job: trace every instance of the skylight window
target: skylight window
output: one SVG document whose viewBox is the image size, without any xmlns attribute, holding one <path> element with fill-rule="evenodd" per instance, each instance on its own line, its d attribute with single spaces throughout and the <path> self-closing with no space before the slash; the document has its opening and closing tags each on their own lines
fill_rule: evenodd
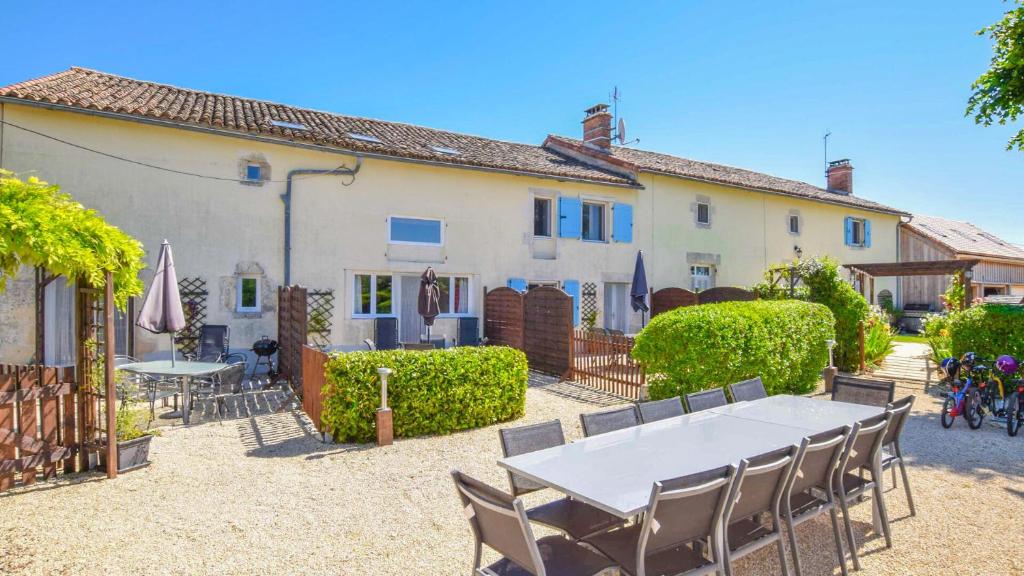
<svg viewBox="0 0 1024 576">
<path fill-rule="evenodd" d="M 350 138 L 361 141 L 365 142 L 376 143 L 381 143 L 381 140 L 375 136 L 352 132 L 348 132 L 347 134 Z"/>
<path fill-rule="evenodd" d="M 308 130 L 308 127 L 303 124 L 280 120 L 270 120 L 270 124 L 277 127 L 290 129 L 297 130 Z"/>
<path fill-rule="evenodd" d="M 437 152 L 444 154 L 451 155 L 457 155 L 461 153 L 457 149 L 445 146 L 437 145 L 431 145 L 430 148 Z"/>
<path fill-rule="evenodd" d="M 966 234 L 960 230 L 953 229 L 952 232 L 965 239 L 972 242 L 976 242 L 977 240 Z"/>
</svg>

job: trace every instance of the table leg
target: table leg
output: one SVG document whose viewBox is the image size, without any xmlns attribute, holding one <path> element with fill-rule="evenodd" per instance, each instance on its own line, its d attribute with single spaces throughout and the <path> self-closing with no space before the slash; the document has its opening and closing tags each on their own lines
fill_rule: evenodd
<svg viewBox="0 0 1024 576">
<path fill-rule="evenodd" d="M 191 381 L 191 377 L 185 375 L 182 380 L 183 397 L 182 400 L 182 418 L 183 424 L 187 425 L 190 424 L 191 396 L 190 397 Z"/>
</svg>

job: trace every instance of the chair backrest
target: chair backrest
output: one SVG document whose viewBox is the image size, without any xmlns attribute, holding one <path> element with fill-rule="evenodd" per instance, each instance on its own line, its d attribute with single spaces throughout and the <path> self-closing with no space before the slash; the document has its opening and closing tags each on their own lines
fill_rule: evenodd
<svg viewBox="0 0 1024 576">
<path fill-rule="evenodd" d="M 676 396 L 671 398 L 654 401 L 642 402 L 637 404 L 641 421 L 647 423 L 683 415 L 685 414 L 680 397 Z"/>
<path fill-rule="evenodd" d="M 580 417 L 584 435 L 588 437 L 630 427 L 639 425 L 640 422 L 635 405 L 631 405 L 626 407 L 598 412 L 581 414 Z"/>
<path fill-rule="evenodd" d="M 368 338 L 367 338 L 363 340 L 363 342 L 367 347 L 369 351 L 376 351 L 377 349 L 376 345 L 372 339 Z"/>
<path fill-rule="evenodd" d="M 881 449 L 886 429 L 892 415 L 888 412 L 882 415 L 859 422 L 855 425 L 851 433 L 839 467 L 839 472 L 851 472 L 863 467 L 872 467 L 877 451 Z"/>
<path fill-rule="evenodd" d="M 831 494 L 831 482 L 844 450 L 850 431 L 850 427 L 843 427 L 814 435 L 804 439 L 797 454 L 793 467 L 796 472 L 791 475 L 789 488 L 786 493 L 790 494 L 799 493 L 815 487 L 825 490 L 827 494 Z"/>
<path fill-rule="evenodd" d="M 832 400 L 865 405 L 885 407 L 894 400 L 895 381 L 873 379 L 836 375 L 833 380 Z"/>
<path fill-rule="evenodd" d="M 479 327 L 479 319 L 475 317 L 459 317 L 457 324 L 457 346 L 476 346 L 480 345 Z"/>
<path fill-rule="evenodd" d="M 545 569 L 521 500 L 515 499 L 496 489 L 453 469 L 452 474 L 463 508 L 463 513 L 468 519 L 477 541 L 485 544 L 532 574 L 539 576 L 545 576 Z"/>
<path fill-rule="evenodd" d="M 230 330 L 228 326 L 224 325 L 202 325 L 200 332 L 200 337 L 197 359 L 202 362 L 213 362 L 218 360 L 228 352 L 230 335 Z"/>
<path fill-rule="evenodd" d="M 768 397 L 760 376 L 729 385 L 730 394 L 734 402 L 755 400 Z"/>
<path fill-rule="evenodd" d="M 374 318 L 374 341 L 378 350 L 393 350 L 399 348 L 399 339 L 397 318 L 391 317 Z"/>
<path fill-rule="evenodd" d="M 220 390 L 219 393 L 233 393 L 240 390 L 245 375 L 246 363 L 234 363 L 223 369 L 218 372 L 216 381 Z"/>
<path fill-rule="evenodd" d="M 728 403 L 723 388 L 713 388 L 712 389 L 691 393 L 686 395 L 686 401 L 690 413 L 696 412 L 725 405 Z"/>
<path fill-rule="evenodd" d="M 725 521 L 730 523 L 730 518 L 746 518 L 764 512 L 777 512 L 788 478 L 798 450 L 796 445 L 773 451 L 742 460 L 735 475 L 732 488 L 732 496 L 726 509 Z"/>
<path fill-rule="evenodd" d="M 887 446 L 897 441 L 900 436 L 908 418 L 916 396 L 910 395 L 894 402 L 889 405 L 888 410 L 891 414 L 891 418 L 882 443 L 883 446 Z"/>
<path fill-rule="evenodd" d="M 565 440 L 560 421 L 556 420 L 511 428 L 499 429 L 499 436 L 504 457 L 514 456 L 565 444 Z M 543 485 L 508 471 L 509 480 L 513 496 L 517 496 L 544 488 Z"/>
<path fill-rule="evenodd" d="M 713 470 L 655 483 L 652 489 L 648 510 L 643 519 L 641 536 L 638 542 L 638 558 L 645 558 L 645 550 L 649 548 L 654 550 L 673 545 L 689 542 L 715 534 L 722 520 L 736 468 L 731 465 Z M 716 560 L 721 557 L 716 552 Z M 711 537 L 712 544 L 717 540 Z"/>
</svg>

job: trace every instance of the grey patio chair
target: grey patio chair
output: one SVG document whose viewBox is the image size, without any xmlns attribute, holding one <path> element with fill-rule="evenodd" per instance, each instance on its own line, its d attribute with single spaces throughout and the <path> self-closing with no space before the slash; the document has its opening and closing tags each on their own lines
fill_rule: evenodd
<svg viewBox="0 0 1024 576">
<path fill-rule="evenodd" d="M 726 405 L 728 404 L 723 388 L 712 388 L 712 389 L 691 393 L 686 395 L 686 402 L 690 413 L 692 413 Z"/>
<path fill-rule="evenodd" d="M 896 475 L 896 467 L 898 466 L 901 474 L 911 516 L 916 516 L 916 512 L 900 445 L 900 438 L 916 397 L 910 395 L 891 404 L 888 409 L 892 416 L 882 443 L 883 450 L 882 459 L 882 473 L 887 469 L 892 469 L 893 488 L 897 485 Z"/>
<path fill-rule="evenodd" d="M 530 509 L 525 512 L 530 520 L 562 532 L 576 540 L 622 525 L 624 520 L 577 500 L 566 497 Z M 504 457 L 509 457 L 565 444 L 564 434 L 559 420 L 553 420 L 547 422 L 498 430 Z M 543 489 L 543 485 L 508 471 L 510 487 L 514 497 Z"/>
<path fill-rule="evenodd" d="M 202 362 L 220 362 L 224 356 L 228 354 L 230 335 L 230 328 L 225 325 L 203 325 L 200 330 L 199 341 L 197 353 L 188 356 L 190 359 Z"/>
<path fill-rule="evenodd" d="M 536 540 L 522 501 L 455 470 L 451 471 L 464 512 L 474 534 L 475 546 L 473 570 L 476 576 L 592 576 L 614 573 L 616 566 L 611 560 L 561 536 L 553 535 Z M 483 544 L 503 555 L 502 559 L 486 567 L 481 567 Z"/>
<path fill-rule="evenodd" d="M 830 516 L 838 561 L 843 575 L 848 574 L 833 484 L 835 473 L 850 433 L 850 427 L 844 427 L 805 438 L 801 444 L 793 465 L 793 470 L 782 499 L 782 517 L 786 524 L 796 576 L 803 575 L 795 527 L 827 512 Z"/>
<path fill-rule="evenodd" d="M 729 385 L 729 391 L 734 402 L 757 400 L 768 397 L 760 376 L 754 378 L 735 383 Z"/>
<path fill-rule="evenodd" d="M 893 401 L 895 385 L 894 381 L 883 380 L 837 375 L 833 380 L 832 400 L 864 405 L 884 407 Z"/>
<path fill-rule="evenodd" d="M 647 509 L 641 521 L 625 528 L 597 535 L 587 539 L 585 543 L 601 552 L 619 564 L 622 573 L 631 576 L 661 575 L 666 574 L 692 576 L 724 572 L 726 568 L 723 554 L 715 534 L 720 530 L 735 471 L 735 467 L 729 466 L 714 470 L 654 483 Z M 700 552 L 705 541 L 710 541 L 710 559 Z"/>
<path fill-rule="evenodd" d="M 669 418 L 680 416 L 685 414 L 680 397 L 676 396 L 671 398 L 655 401 L 641 402 L 637 404 L 640 418 L 643 423 L 648 423 Z"/>
<path fill-rule="evenodd" d="M 219 419 L 223 419 L 225 408 L 225 402 L 228 397 L 235 395 L 241 395 L 241 401 L 248 416 L 248 407 L 245 401 L 243 385 L 246 367 L 246 362 L 236 362 L 217 372 L 209 381 L 196 382 L 200 385 L 192 387 L 193 400 L 190 407 L 195 407 L 197 400 L 212 400 Z"/>
<path fill-rule="evenodd" d="M 588 437 L 630 427 L 639 425 L 640 421 L 634 404 L 626 407 L 598 412 L 581 414 L 580 418 L 584 436 Z"/>
<path fill-rule="evenodd" d="M 887 549 L 892 547 L 891 534 L 880 482 L 881 471 L 875 468 L 876 457 L 881 449 L 887 427 L 892 416 L 888 413 L 855 424 L 848 440 L 838 468 L 833 485 L 843 515 L 851 556 L 855 570 L 861 570 L 855 537 L 849 512 L 849 504 L 857 500 L 863 495 L 871 492 L 878 508 Z M 869 472 L 870 479 L 863 478 L 861 474 L 865 470 Z"/>
<path fill-rule="evenodd" d="M 726 574 L 732 574 L 732 561 L 766 546 L 776 544 L 782 575 L 787 576 L 789 572 L 783 539 L 783 524 L 781 518 L 781 502 L 798 449 L 797 445 L 748 458 L 741 461 L 732 484 L 731 493 L 724 515 L 726 544 L 724 552 Z M 768 522 L 761 521 L 761 516 L 768 516 Z"/>
</svg>

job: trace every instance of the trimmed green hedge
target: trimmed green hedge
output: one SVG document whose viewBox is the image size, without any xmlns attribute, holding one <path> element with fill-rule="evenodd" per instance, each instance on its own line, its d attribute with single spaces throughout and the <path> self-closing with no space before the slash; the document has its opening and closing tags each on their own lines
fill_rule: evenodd
<svg viewBox="0 0 1024 576">
<path fill-rule="evenodd" d="M 391 368 L 393 373 L 388 380 L 389 407 L 393 410 L 394 433 L 397 438 L 446 433 L 490 425 L 524 416 L 529 363 L 522 352 L 508 347 L 461 347 L 446 350 L 354 352 L 333 355 L 325 367 L 327 383 L 324 387 L 322 421 L 337 440 L 347 442 L 369 442 L 375 438 L 375 412 L 380 403 L 380 386 L 377 367 Z"/>
<path fill-rule="evenodd" d="M 769 394 L 787 393 L 802 394 L 813 389 L 828 361 L 827 340 L 835 338 L 834 317 L 826 306 L 788 299 L 787 301 L 730 302 L 682 308 L 658 315 L 637 337 L 632 355 L 643 364 L 649 377 L 649 395 L 654 400 L 721 386 L 757 376 L 761 377 Z"/>
<path fill-rule="evenodd" d="M 948 332 L 953 354 L 958 357 L 969 351 L 976 352 L 981 358 L 992 359 L 1004 354 L 1009 354 L 1019 358 L 1024 358 L 1024 307 L 1008 305 L 975 305 L 963 311 L 950 314 L 944 324 Z"/>
</svg>

